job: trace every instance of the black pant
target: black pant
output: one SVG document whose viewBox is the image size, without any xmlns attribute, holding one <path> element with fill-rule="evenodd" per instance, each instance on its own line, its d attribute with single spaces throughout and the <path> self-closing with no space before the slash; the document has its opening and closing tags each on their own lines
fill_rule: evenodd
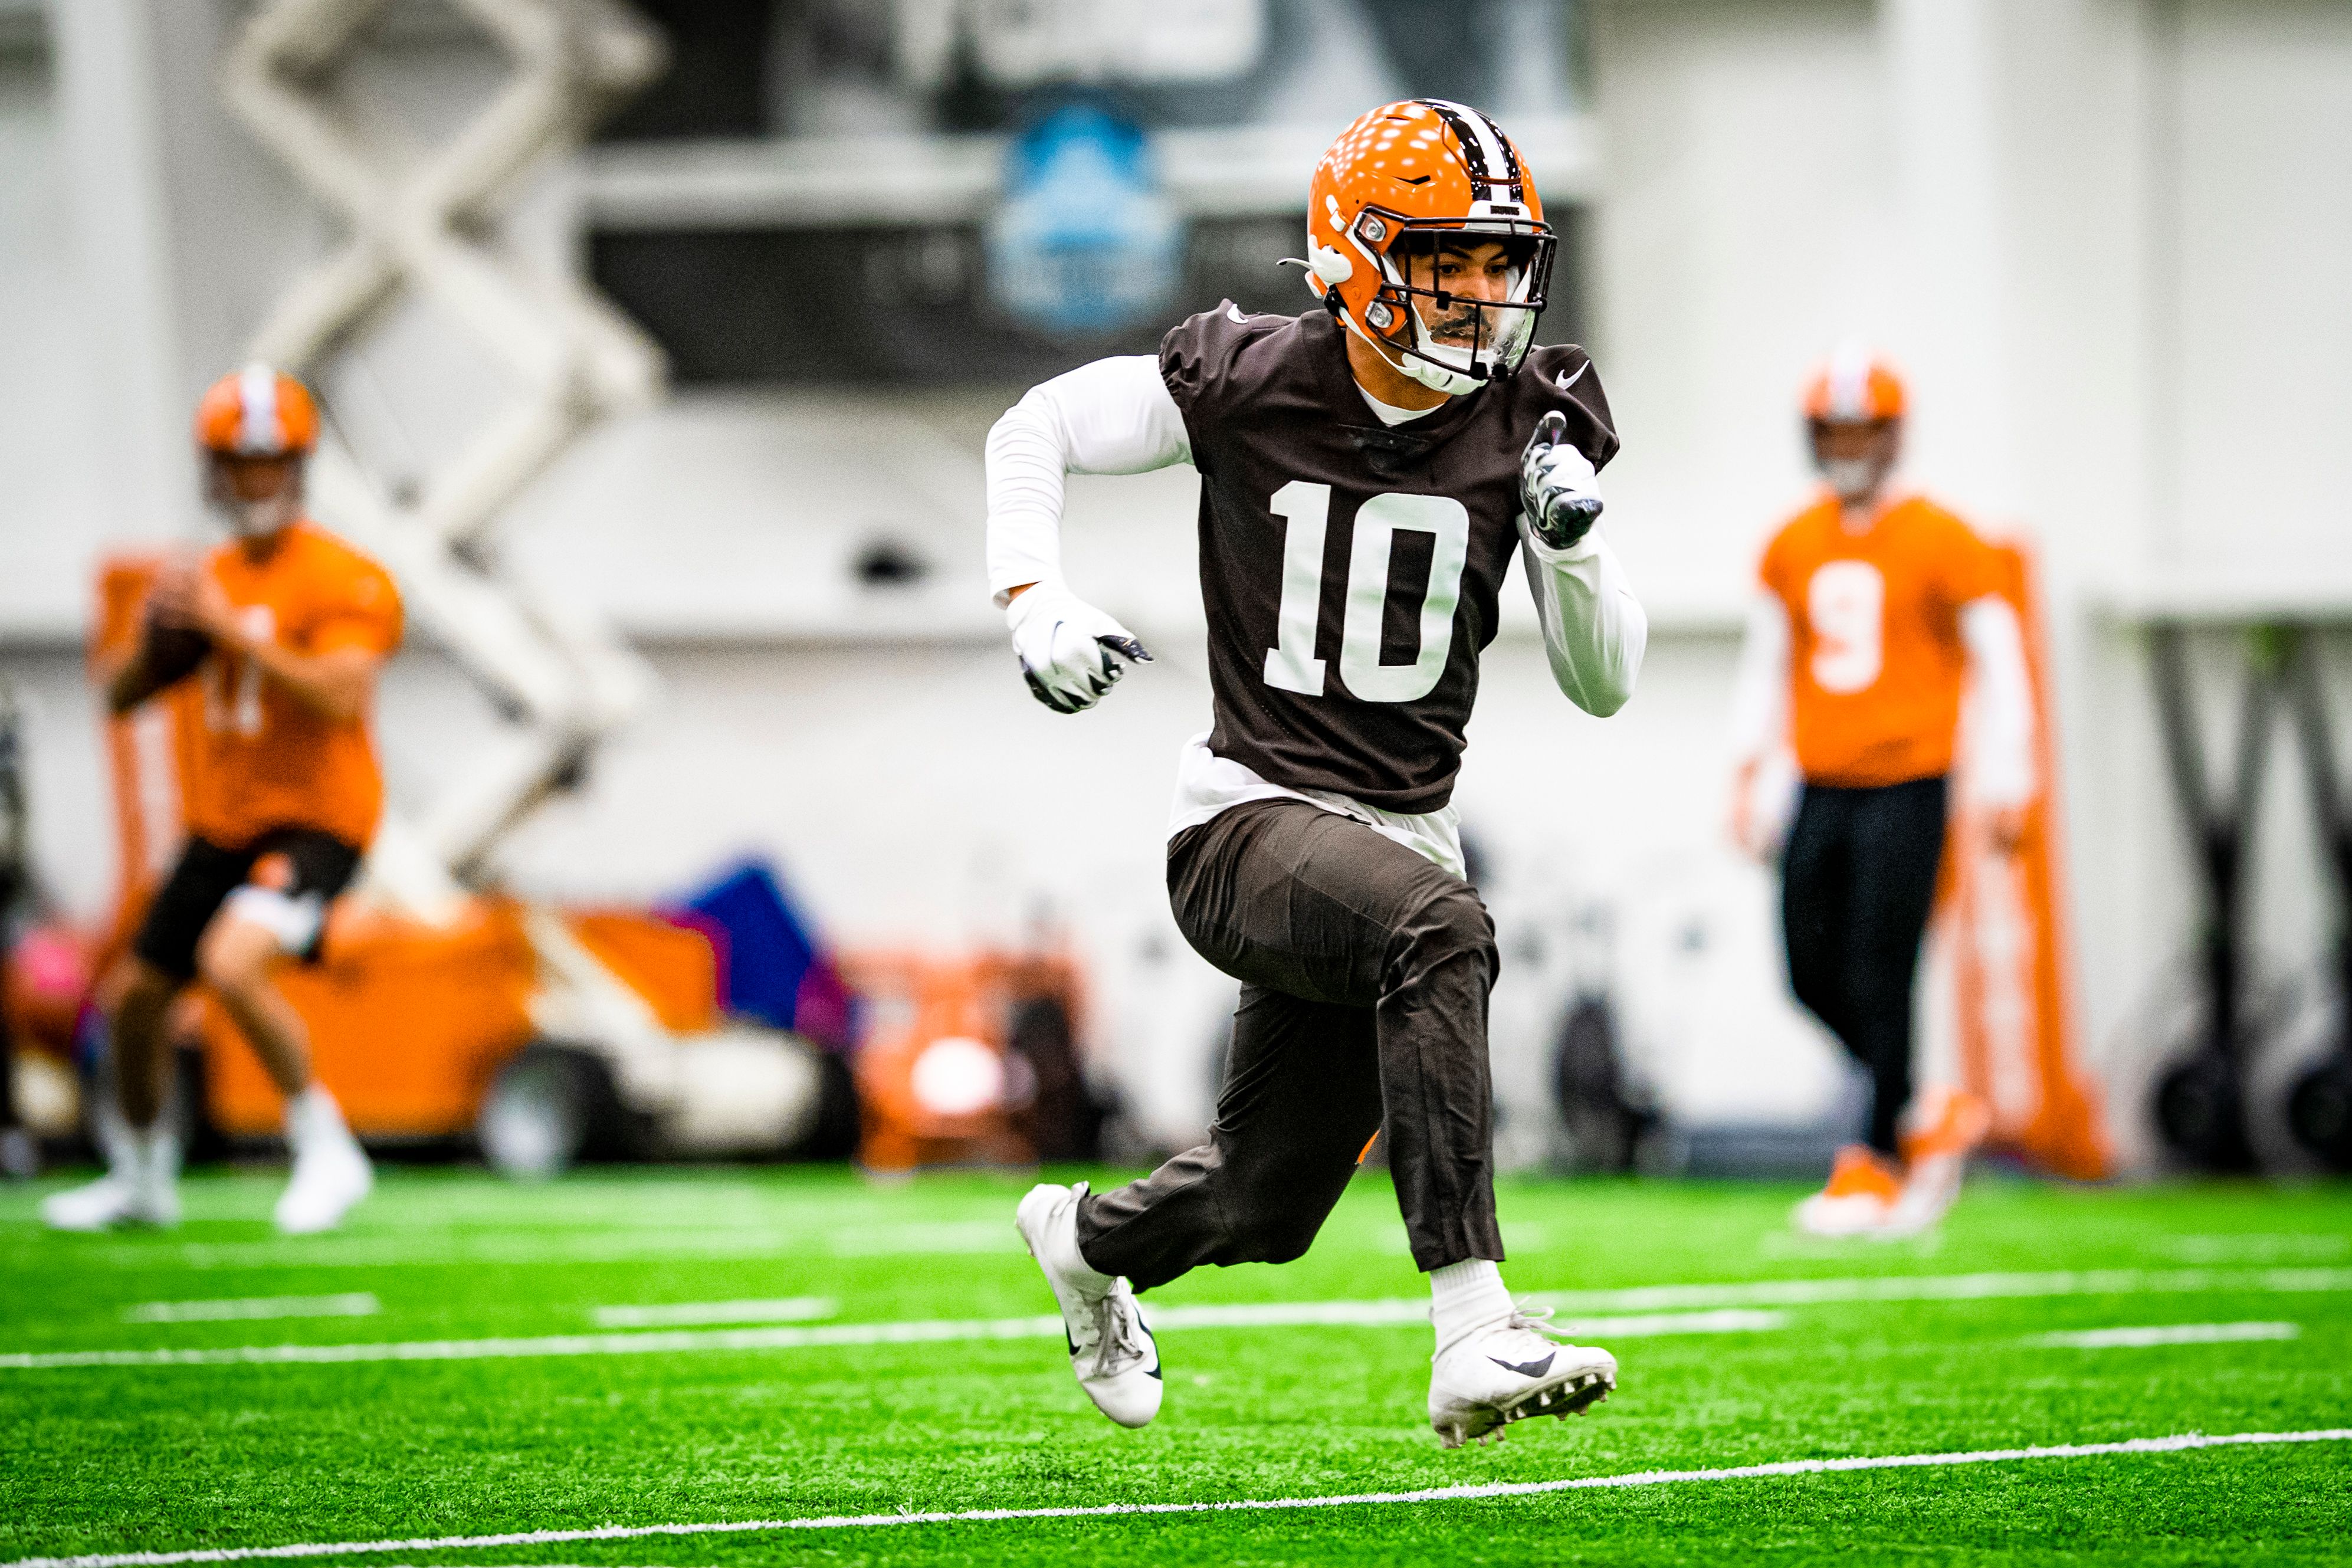
<svg viewBox="0 0 2352 1568">
<path fill-rule="evenodd" d="M 1244 804 L 1176 837 L 1168 852 L 1171 904 L 1185 938 L 1213 964 L 1244 983 L 1210 1142 L 1174 1157 L 1146 1179 L 1086 1200 L 1076 1220 L 1081 1252 L 1091 1266 L 1148 1289 L 1203 1263 L 1285 1262 L 1302 1255 L 1339 1196 L 1371 1136 L 1381 1131 L 1415 1261 L 1423 1271 L 1474 1258 L 1502 1259 L 1492 1187 L 1487 1000 L 1498 966 L 1492 923 L 1471 886 L 1363 824 L 1299 801 Z"/>
<path fill-rule="evenodd" d="M 229 848 L 191 835 L 175 867 L 157 892 L 131 944 L 135 955 L 165 975 L 184 984 L 195 976 L 197 952 L 204 933 L 230 895 L 247 884 L 300 905 L 318 916 L 352 879 L 362 859 L 362 849 L 318 830 L 299 826 L 270 829 L 247 845 Z M 323 928 L 315 924 L 311 936 L 294 955 L 309 961 L 318 958 Z"/>
<path fill-rule="evenodd" d="M 1946 829 L 1947 782 L 1940 775 L 1883 787 L 1844 788 L 1806 784 L 1784 857 L 1782 913 L 1789 973 L 1793 993 L 1870 1072 L 1874 1089 L 1867 1137 L 1871 1147 L 1891 1156 L 1896 1152 L 1899 1121 L 1912 1096 L 1913 988 L 1921 942 L 1932 904 Z"/>
</svg>

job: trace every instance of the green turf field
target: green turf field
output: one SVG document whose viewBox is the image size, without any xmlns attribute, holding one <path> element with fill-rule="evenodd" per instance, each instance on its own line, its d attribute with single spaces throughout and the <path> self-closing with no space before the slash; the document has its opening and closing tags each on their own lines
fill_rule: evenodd
<svg viewBox="0 0 2352 1568">
<path fill-rule="evenodd" d="M 1939 1237 L 1893 1246 L 1797 1244 L 1782 1228 L 1793 1188 L 1719 1184 L 1517 1184 L 1502 1194 L 1513 1289 L 1551 1294 L 1623 1363 L 1620 1391 L 1587 1419 L 1523 1423 L 1501 1447 L 1441 1453 L 1421 1414 L 1429 1347 L 1422 1294 L 1384 1180 L 1366 1174 L 1302 1263 L 1200 1273 L 1146 1300 L 1165 1318 L 1166 1411 L 1133 1434 L 1102 1422 L 1076 1389 L 1010 1215 L 1023 1181 L 957 1174 L 884 1188 L 840 1173 L 719 1170 L 592 1173 L 531 1190 L 466 1172 L 394 1170 L 344 1234 L 289 1242 L 268 1231 L 275 1173 L 195 1177 L 177 1234 L 49 1237 L 32 1219 L 39 1188 L 0 1189 L 0 1559 L 362 1542 L 399 1542 L 353 1563 L 1278 1563 L 1799 1562 L 2317 1563 L 2352 1561 L 2352 1441 L 2332 1440 L 1974 1462 L 1255 1510 L 775 1528 L 451 1546 L 436 1538 L 847 1516 L 1326 1498 L 1831 1459 L 2352 1427 L 2352 1189 L 2185 1185 L 2093 1192 L 1980 1180 Z M 2217 1335 L 2200 1342 L 2085 1342 L 2049 1336 L 2158 1328 Z M 1357 1322 L 1266 1323 L 1260 1303 L 1355 1303 L 1308 1310 Z"/>
</svg>

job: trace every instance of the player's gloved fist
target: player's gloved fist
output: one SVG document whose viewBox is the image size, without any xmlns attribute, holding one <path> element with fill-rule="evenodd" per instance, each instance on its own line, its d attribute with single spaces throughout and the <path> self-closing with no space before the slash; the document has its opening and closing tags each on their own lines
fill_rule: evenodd
<svg viewBox="0 0 2352 1568">
<path fill-rule="evenodd" d="M 1536 539 L 1549 548 L 1565 550 L 1582 541 L 1601 514 L 1603 507 L 1596 471 L 1583 453 L 1567 438 L 1565 416 L 1556 409 L 1544 415 L 1522 456 L 1520 500 Z"/>
<path fill-rule="evenodd" d="M 1028 685 L 1039 701 L 1059 712 L 1076 712 L 1093 707 L 1124 674 L 1122 660 L 1149 663 L 1152 658 L 1132 633 L 1112 617 L 1085 603 L 1062 584 L 1040 582 L 1015 595 L 1006 611 L 1015 649 Z"/>
</svg>

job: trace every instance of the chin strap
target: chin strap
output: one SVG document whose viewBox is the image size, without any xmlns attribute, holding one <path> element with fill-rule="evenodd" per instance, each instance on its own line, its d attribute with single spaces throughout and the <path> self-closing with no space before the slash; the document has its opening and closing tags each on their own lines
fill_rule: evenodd
<svg viewBox="0 0 2352 1568">
<path fill-rule="evenodd" d="M 1328 315 L 1371 347 L 1390 368 L 1413 381 L 1451 396 L 1465 395 L 1507 377 L 1507 372 L 1481 376 L 1475 369 L 1465 371 L 1409 348 L 1400 348 L 1361 326 L 1347 310 L 1337 288 L 1327 286 L 1318 296 Z M 1414 368 L 1416 364 L 1431 367 L 1431 372 L 1469 384 L 1464 386 L 1446 385 L 1433 380 Z M 1417 316 L 1408 300 L 1403 311 L 1409 323 L 1417 324 Z"/>
<path fill-rule="evenodd" d="M 1349 331 L 1368 344 L 1392 371 L 1416 383 L 1451 395 L 1464 395 L 1486 384 L 1486 381 L 1447 366 L 1439 366 L 1444 372 L 1473 383 L 1470 387 L 1459 390 L 1428 381 L 1413 368 L 1415 363 L 1433 363 L 1410 350 L 1401 349 L 1361 327 L 1343 308 L 1336 289 L 1327 289 L 1323 297 L 1330 315 Z"/>
<path fill-rule="evenodd" d="M 1494 379 L 1434 360 L 1428 355 L 1406 351 L 1412 363 L 1398 366 L 1400 372 L 1419 384 L 1449 395 L 1466 395 L 1486 386 Z"/>
</svg>

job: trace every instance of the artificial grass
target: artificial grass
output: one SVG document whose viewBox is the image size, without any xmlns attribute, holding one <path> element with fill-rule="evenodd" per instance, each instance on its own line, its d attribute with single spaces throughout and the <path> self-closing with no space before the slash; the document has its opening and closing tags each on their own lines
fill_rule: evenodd
<svg viewBox="0 0 2352 1568">
<path fill-rule="evenodd" d="M 1718 1184 L 1512 1183 L 1502 1194 L 1510 1284 L 1522 1293 L 1735 1281 L 2094 1269 L 2137 1271 L 2085 1294 L 1789 1305 L 1778 1329 L 1610 1339 L 1623 1366 L 1619 1393 L 1585 1419 L 1523 1423 L 1500 1447 L 1441 1453 L 1421 1414 L 1429 1351 L 1425 1327 L 1196 1328 L 1164 1331 L 1168 1405 L 1152 1428 L 1124 1433 L 1091 1412 L 1050 1338 L 561 1358 L 0 1371 L 0 1559 L 845 1514 L 1297 1497 L 1770 1462 L 2352 1425 L 2352 1189 L 2204 1184 L 2097 1191 L 1979 1180 L 1937 1237 L 1894 1246 L 1800 1244 L 1784 1228 L 1791 1187 Z M 466 1171 L 393 1170 L 343 1234 L 286 1241 L 267 1228 L 274 1173 L 205 1174 L 188 1183 L 189 1221 L 175 1235 L 47 1236 L 34 1222 L 36 1189 L 0 1189 L 0 1353 L 593 1334 L 595 1306 L 827 1296 L 839 1323 L 1036 1316 L 1051 1305 L 1010 1224 L 1024 1178 L 947 1174 L 886 1188 L 828 1170 L 596 1172 L 528 1189 Z M 2352 1442 L 1675 1484 L 1634 1489 L 1256 1513 L 956 1523 L 394 1552 L 356 1563 L 1291 1563 L 1806 1562 L 2317 1563 L 2352 1559 Z M 1421 1291 L 1384 1180 L 1364 1174 L 1307 1258 L 1287 1267 L 1202 1271 L 1146 1300 L 1151 1304 L 1416 1298 Z M 157 1323 L 125 1321 L 139 1303 L 373 1293 L 377 1315 Z M 2094 1351 L 2032 1342 L 2053 1330 L 2246 1321 L 2294 1323 L 2299 1338 Z"/>
</svg>

